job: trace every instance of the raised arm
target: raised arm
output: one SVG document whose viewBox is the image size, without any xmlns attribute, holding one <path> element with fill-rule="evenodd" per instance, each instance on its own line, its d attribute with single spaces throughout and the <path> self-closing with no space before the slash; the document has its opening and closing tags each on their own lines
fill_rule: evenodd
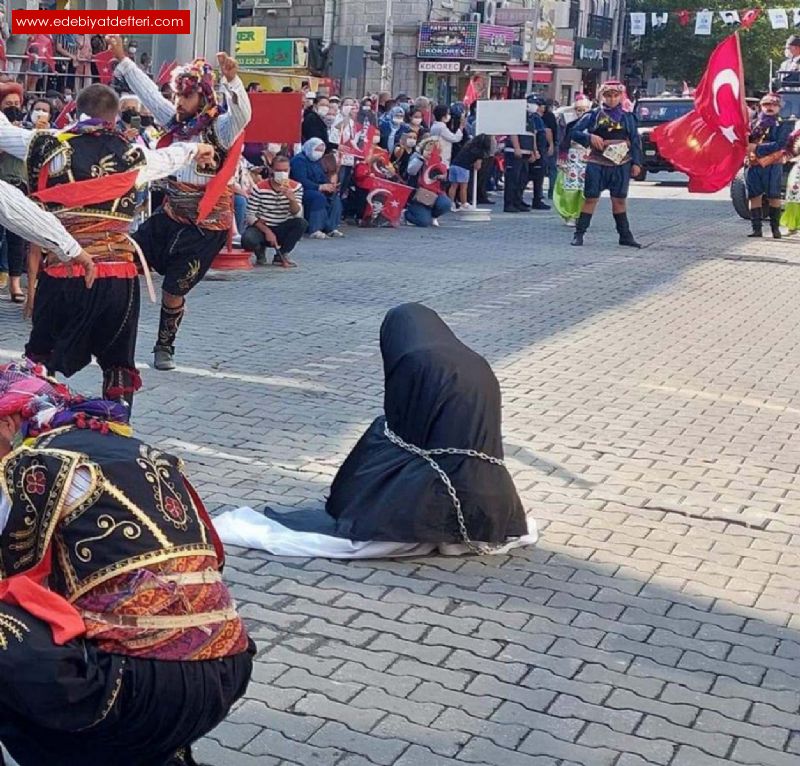
<svg viewBox="0 0 800 766">
<path fill-rule="evenodd" d="M 126 56 L 123 52 L 115 71 L 125 78 L 131 90 L 141 101 L 144 106 L 153 114 L 155 121 L 165 127 L 174 117 L 176 113 L 176 108 L 174 104 L 163 96 L 155 82 L 149 78 L 145 72 L 138 68 L 134 61 Z M 116 51 L 116 47 L 110 43 L 111 47 Z"/>
<path fill-rule="evenodd" d="M 203 162 L 209 162 L 213 159 L 214 149 L 210 145 L 194 143 L 176 142 L 167 147 L 153 150 L 143 149 L 147 165 L 140 170 L 136 185 L 141 186 L 153 181 L 173 175 L 181 168 L 192 161 Z"/>
<path fill-rule="evenodd" d="M 228 110 L 217 118 L 214 128 L 218 139 L 224 148 L 230 148 L 241 133 L 251 120 L 252 112 L 250 101 L 242 81 L 238 75 L 238 64 L 236 60 L 224 53 L 219 53 L 217 58 L 224 77 L 223 85 L 227 98 Z"/>
<path fill-rule="evenodd" d="M 0 111 L 0 151 L 6 152 L 20 159 L 26 159 L 30 142 L 37 132 L 12 125 L 4 114 Z"/>
</svg>

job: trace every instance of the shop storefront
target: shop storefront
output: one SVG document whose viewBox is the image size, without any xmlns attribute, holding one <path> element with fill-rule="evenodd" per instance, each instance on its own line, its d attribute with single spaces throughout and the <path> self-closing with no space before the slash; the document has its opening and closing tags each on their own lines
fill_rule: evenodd
<svg viewBox="0 0 800 766">
<path fill-rule="evenodd" d="M 602 40 L 594 38 L 575 38 L 575 59 L 574 66 L 582 71 L 583 92 L 590 97 L 594 98 L 601 80 L 601 75 L 605 68 L 605 61 Z"/>
<path fill-rule="evenodd" d="M 429 22 L 420 25 L 418 46 L 419 70 L 422 75 L 422 93 L 438 103 L 451 103 L 462 100 L 471 79 L 479 91 L 479 98 L 502 98 L 506 92 L 507 78 L 504 63 L 511 59 L 512 49 L 517 39 L 517 30 L 507 27 L 469 22 Z"/>
</svg>

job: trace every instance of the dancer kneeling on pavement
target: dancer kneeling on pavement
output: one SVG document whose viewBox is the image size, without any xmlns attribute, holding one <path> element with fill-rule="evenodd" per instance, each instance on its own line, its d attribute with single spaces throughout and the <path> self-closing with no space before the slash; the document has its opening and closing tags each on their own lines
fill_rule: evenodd
<svg viewBox="0 0 800 766">
<path fill-rule="evenodd" d="M 248 200 L 246 217 L 248 225 L 242 237 L 242 248 L 255 252 L 257 265 L 267 265 L 266 247 L 275 249 L 273 265 L 285 267 L 297 266 L 289 256 L 307 228 L 307 224 L 303 217 L 303 189 L 301 184 L 289 178 L 290 161 L 286 156 L 278 155 L 273 160 L 271 178 L 261 182 L 251 190 Z"/>
<path fill-rule="evenodd" d="M 20 766 L 192 766 L 191 744 L 221 722 L 248 685 L 255 648 L 221 578 L 223 551 L 206 511 L 182 472 L 179 460 L 132 437 L 126 407 L 118 402 L 84 399 L 47 376 L 43 367 L 28 362 L 0 368 L 0 546 L 0 743 Z"/>
<path fill-rule="evenodd" d="M 636 248 L 641 247 L 632 234 L 627 215 L 627 195 L 631 176 L 638 176 L 641 171 L 642 151 L 636 119 L 633 114 L 625 111 L 622 105 L 623 85 L 616 81 L 608 81 L 600 87 L 601 106 L 588 112 L 576 124 L 572 133 L 573 140 L 582 145 L 591 148 L 586 160 L 584 191 L 585 200 L 577 222 L 572 245 L 581 246 L 602 192 L 607 189 L 610 193 L 613 213 L 620 245 Z"/>
<path fill-rule="evenodd" d="M 344 236 L 339 227 L 342 216 L 342 203 L 336 178 L 328 178 L 321 162 L 325 152 L 325 142 L 318 138 L 311 138 L 302 145 L 302 152 L 293 157 L 290 164 L 291 178 L 302 185 L 306 218 L 308 222 L 309 237 L 313 239 L 322 239 Z"/>
<path fill-rule="evenodd" d="M 384 415 L 375 419 L 337 472 L 325 507 L 279 514 L 267 508 L 264 516 L 244 507 L 216 518 L 216 526 L 224 543 L 267 550 L 275 555 L 368 558 L 426 555 L 437 550 L 446 555 L 505 552 L 515 547 L 535 543 L 537 536 L 535 520 L 527 518 L 503 457 L 501 430 L 501 396 L 498 382 L 486 360 L 462 343 L 434 311 L 420 304 L 405 304 L 389 311 L 381 327 L 380 341 L 385 377 Z"/>
<path fill-rule="evenodd" d="M 781 239 L 780 222 L 781 217 L 783 164 L 786 159 L 786 152 L 794 123 L 780 119 L 781 98 L 778 94 L 768 93 L 761 100 L 759 113 L 752 124 L 749 138 L 748 165 L 745 178 L 749 202 L 752 231 L 749 237 L 762 238 L 763 199 L 766 195 L 769 205 L 769 219 L 773 238 Z"/>
</svg>

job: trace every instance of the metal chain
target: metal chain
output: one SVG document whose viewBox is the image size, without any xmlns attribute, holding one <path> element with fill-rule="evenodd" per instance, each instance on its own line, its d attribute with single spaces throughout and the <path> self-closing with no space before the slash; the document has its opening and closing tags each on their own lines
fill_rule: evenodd
<svg viewBox="0 0 800 766">
<path fill-rule="evenodd" d="M 480 459 L 499 466 L 505 466 L 504 460 L 483 453 L 473 449 L 441 448 L 426 450 L 405 441 L 390 429 L 386 421 L 384 427 L 384 434 L 389 441 L 399 447 L 425 460 L 436 473 L 446 488 L 456 513 L 460 533 L 464 543 L 469 550 L 479 555 L 491 553 L 496 546 L 479 545 L 472 541 L 468 533 L 460 500 L 448 475 L 434 459 L 432 455 L 460 455 Z"/>
</svg>

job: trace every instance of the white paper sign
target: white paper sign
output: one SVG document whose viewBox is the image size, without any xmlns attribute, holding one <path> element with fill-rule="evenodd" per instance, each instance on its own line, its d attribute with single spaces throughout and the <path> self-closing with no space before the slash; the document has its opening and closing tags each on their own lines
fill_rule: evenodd
<svg viewBox="0 0 800 766">
<path fill-rule="evenodd" d="M 669 16 L 668 12 L 655 12 L 651 14 L 651 24 L 654 29 L 661 28 L 666 26 L 668 22 Z"/>
<path fill-rule="evenodd" d="M 778 8 L 779 9 L 768 9 L 768 16 L 773 29 L 789 29 L 787 10 Z"/>
<path fill-rule="evenodd" d="M 722 20 L 727 26 L 732 26 L 740 24 L 740 19 L 738 11 L 734 10 L 719 11 Z"/>
<path fill-rule="evenodd" d="M 713 12 L 705 10 L 701 11 L 698 11 L 696 15 L 695 34 L 698 35 L 710 35 L 712 30 Z"/>
<path fill-rule="evenodd" d="M 646 13 L 635 12 L 630 14 L 630 19 L 631 23 L 630 28 L 630 34 L 634 36 L 643 36 L 646 32 Z"/>
<path fill-rule="evenodd" d="M 526 112 L 527 102 L 523 99 L 516 100 L 478 100 L 477 105 L 477 111 L 476 134 L 484 133 L 490 135 L 518 135 L 526 132 Z"/>
</svg>

